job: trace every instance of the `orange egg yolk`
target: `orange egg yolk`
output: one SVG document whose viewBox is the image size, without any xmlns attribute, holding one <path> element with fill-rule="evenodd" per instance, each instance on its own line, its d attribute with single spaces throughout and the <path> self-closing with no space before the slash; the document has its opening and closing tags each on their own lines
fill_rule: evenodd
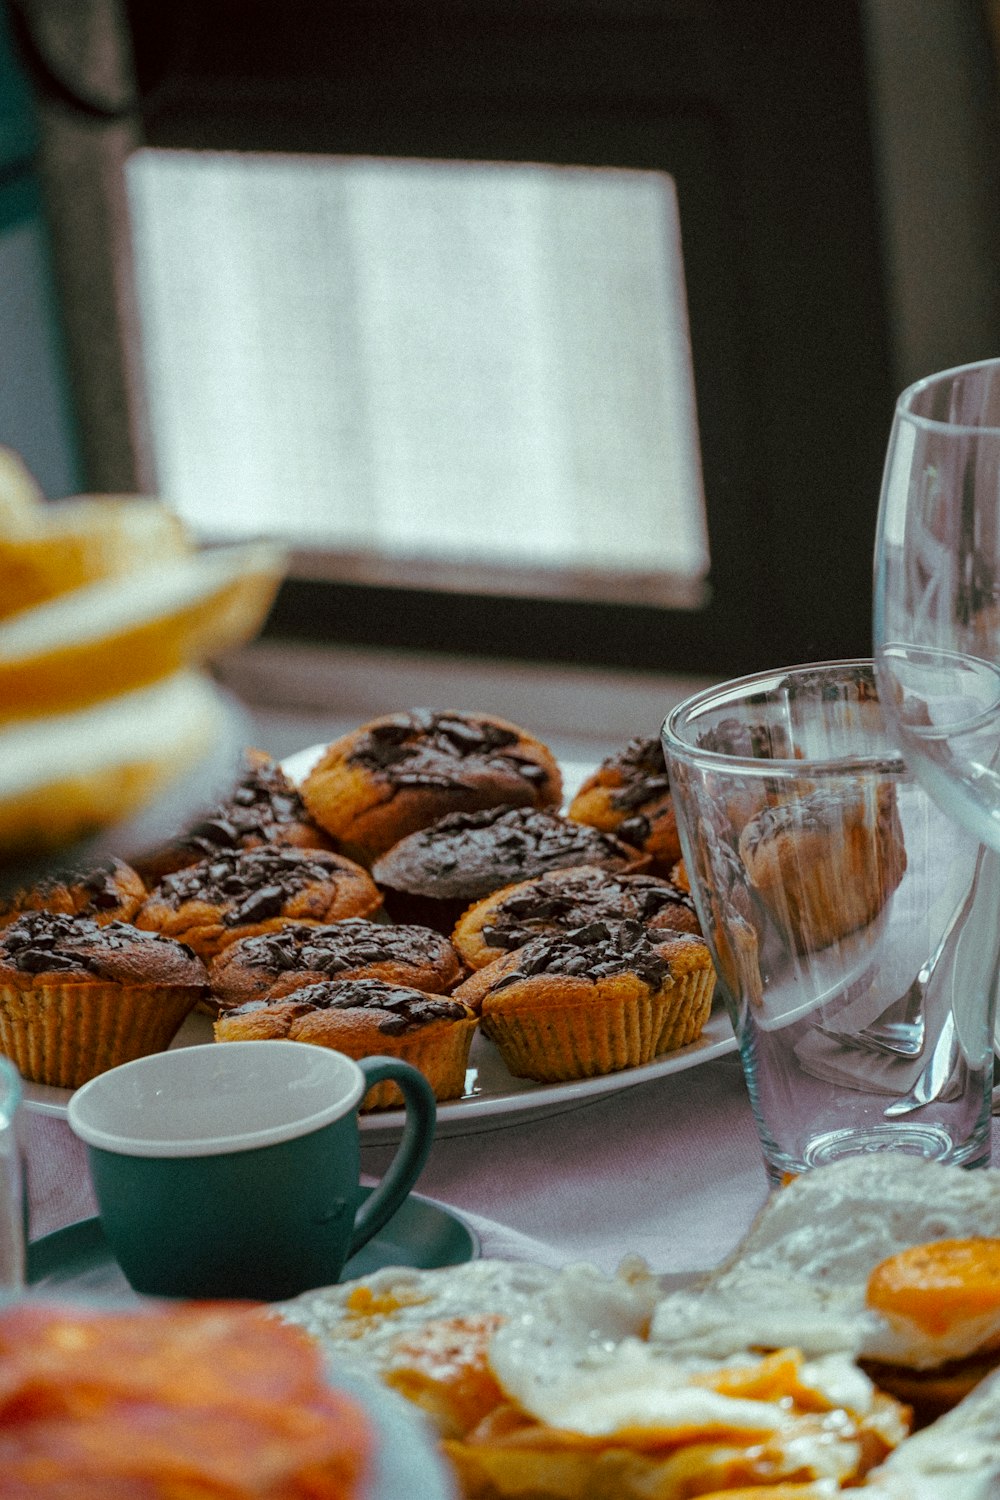
<svg viewBox="0 0 1000 1500">
<path fill-rule="evenodd" d="M 956 1325 L 1000 1312 L 1000 1239 L 978 1238 L 938 1241 L 910 1248 L 878 1264 L 869 1276 L 866 1303 L 888 1318 L 906 1320 L 930 1336 L 943 1335 Z"/>
</svg>

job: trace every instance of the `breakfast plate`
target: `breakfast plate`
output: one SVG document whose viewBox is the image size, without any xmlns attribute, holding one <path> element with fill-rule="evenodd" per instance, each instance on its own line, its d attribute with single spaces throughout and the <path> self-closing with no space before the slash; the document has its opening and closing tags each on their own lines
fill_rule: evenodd
<svg viewBox="0 0 1000 1500">
<path fill-rule="evenodd" d="M 769 1197 L 727 1259 L 702 1274 L 659 1275 L 631 1256 L 611 1276 L 580 1261 L 558 1266 L 488 1257 L 438 1273 L 387 1268 L 352 1285 L 319 1289 L 275 1306 L 273 1313 L 316 1337 L 327 1358 L 392 1384 L 448 1425 L 446 1446 L 468 1494 L 560 1496 L 580 1460 L 579 1494 L 592 1474 L 601 1494 L 642 1494 L 716 1493 L 722 1465 L 731 1485 L 748 1479 L 740 1494 L 839 1494 L 983 1500 L 1000 1494 L 1000 1373 L 996 1369 L 997 1310 L 985 1314 L 973 1288 L 987 1285 L 1000 1208 L 1000 1171 L 976 1172 L 900 1153 L 851 1157 L 802 1175 Z M 493 1410 L 461 1408 L 452 1371 L 476 1367 L 494 1375 Z M 440 1349 L 441 1327 L 449 1329 L 448 1363 L 433 1404 L 426 1396 L 437 1375 L 425 1352 Z M 355 1312 L 361 1291 L 374 1313 L 361 1324 Z"/>
<path fill-rule="evenodd" d="M 397 1500 L 404 1495 L 420 1496 L 420 1500 L 456 1500 L 455 1483 L 426 1419 L 413 1404 L 359 1367 L 338 1357 L 323 1358 L 324 1377 L 333 1391 L 350 1397 L 365 1414 L 372 1439 L 364 1492 L 365 1500 Z M 99 1315 L 134 1313 L 140 1301 L 114 1266 L 118 1279 L 93 1274 L 77 1282 L 54 1274 L 37 1278 L 29 1287 L 29 1296 L 45 1308 L 52 1293 L 60 1304 L 70 1300 Z M 191 1474 L 190 1452 L 170 1439 L 173 1430 L 168 1422 L 155 1427 L 155 1413 L 165 1415 L 168 1409 L 146 1401 L 143 1418 L 132 1416 L 134 1424 L 144 1420 L 143 1430 L 158 1433 L 157 1451 L 166 1463 L 172 1454 L 185 1474 Z M 74 1427 L 92 1435 L 91 1451 L 100 1464 L 99 1425 L 102 1410 L 97 1402 L 68 1411 L 62 1402 L 55 1420 L 70 1419 L 61 1429 L 68 1443 Z M 89 1220 L 39 1241 L 39 1247 L 60 1239 L 68 1246 L 74 1237 L 80 1251 L 91 1241 L 91 1271 L 100 1270 L 99 1237 L 91 1231 L 97 1220 Z M 123 1484 L 131 1494 L 135 1491 L 127 1476 L 99 1477 L 91 1472 L 92 1482 L 87 1492 L 119 1495 Z M 10 1458 L 17 1457 L 17 1416 L 9 1423 Z M 211 1415 L 211 1434 L 218 1440 L 223 1420 L 218 1411 Z M 185 1493 L 208 1493 L 195 1475 L 190 1490 L 185 1485 Z M 249 1303 L 244 1311 L 236 1310 L 235 1317 L 252 1319 L 255 1315 Z M 205 1482 L 213 1494 L 221 1493 L 204 1468 Z M 198 1384 L 194 1382 L 192 1411 L 199 1405 Z M 32 1491 L 41 1495 L 47 1486 L 44 1477 Z M 253 1368 L 253 1354 L 244 1356 L 248 1371 Z M 206 1407 L 202 1427 L 208 1433 L 209 1412 Z M 253 1346 L 252 1329 L 244 1342 L 244 1348 Z M 227 1495 L 238 1493 L 222 1478 Z M 266 1398 L 261 1404 L 264 1411 L 269 1410 Z M 151 1364 L 142 1366 L 148 1376 Z M 239 1486 L 238 1494 L 250 1492 Z M 71 1493 L 81 1493 L 74 1485 Z"/>
<path fill-rule="evenodd" d="M 648 1063 L 619 1072 L 568 1082 L 544 1084 L 511 1076 L 491 1042 L 478 1032 L 473 1040 L 462 1097 L 437 1105 L 437 1133 L 440 1137 L 480 1132 L 504 1127 L 521 1120 L 559 1114 L 612 1093 L 666 1077 L 734 1052 L 737 1045 L 728 1016 L 718 994 L 708 1021 L 699 1038 L 686 1047 L 660 1055 Z M 360 1115 L 362 1144 L 379 1145 L 396 1141 L 402 1133 L 405 1117 L 403 1110 L 384 1110 Z M 25 1081 L 23 1100 L 27 1110 L 65 1119 L 71 1090 Z M 195 1011 L 183 1024 L 171 1046 L 196 1045 L 212 1041 L 212 1022 L 207 1015 Z M 283 759 L 280 765 L 289 779 L 299 785 L 322 753 L 324 745 L 312 745 Z M 571 798 L 593 766 L 584 762 L 562 760 L 561 765 L 566 798 Z"/>
</svg>

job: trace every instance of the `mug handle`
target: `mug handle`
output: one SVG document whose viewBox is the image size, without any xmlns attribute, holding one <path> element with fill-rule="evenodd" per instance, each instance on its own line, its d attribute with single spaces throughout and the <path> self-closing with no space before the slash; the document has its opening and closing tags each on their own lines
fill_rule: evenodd
<svg viewBox="0 0 1000 1500">
<path fill-rule="evenodd" d="M 357 1060 L 366 1078 L 366 1090 L 377 1083 L 388 1080 L 395 1082 L 403 1093 L 406 1110 L 405 1126 L 397 1152 L 378 1185 L 359 1209 L 347 1258 L 351 1257 L 380 1230 L 405 1199 L 424 1166 L 433 1143 L 436 1119 L 436 1102 L 433 1090 L 424 1075 L 411 1065 L 397 1058 L 377 1056 Z"/>
</svg>

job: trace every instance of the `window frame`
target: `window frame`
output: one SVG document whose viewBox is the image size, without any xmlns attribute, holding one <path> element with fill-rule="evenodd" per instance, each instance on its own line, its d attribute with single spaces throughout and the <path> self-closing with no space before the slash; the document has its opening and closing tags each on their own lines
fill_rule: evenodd
<svg viewBox="0 0 1000 1500">
<path fill-rule="evenodd" d="M 175 0 L 168 22 L 153 0 L 128 3 L 146 145 L 621 166 L 669 172 L 678 190 L 711 561 L 706 601 L 696 609 L 312 577 L 289 578 L 267 625 L 267 634 L 309 640 L 648 670 L 730 674 L 788 662 L 864 654 L 870 649 L 871 563 L 880 474 L 894 395 L 860 3 L 808 8 L 789 0 L 658 0 L 513 0 L 347 0 L 336 6 L 311 0 Z"/>
</svg>

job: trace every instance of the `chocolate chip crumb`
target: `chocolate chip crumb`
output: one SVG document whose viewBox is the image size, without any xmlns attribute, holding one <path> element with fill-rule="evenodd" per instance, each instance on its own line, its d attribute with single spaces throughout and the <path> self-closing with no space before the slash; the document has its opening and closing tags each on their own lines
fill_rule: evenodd
<svg viewBox="0 0 1000 1500">
<path fill-rule="evenodd" d="M 377 979 L 361 978 L 347 981 L 326 981 L 306 987 L 279 1001 L 251 1001 L 228 1012 L 230 1018 L 251 1013 L 265 1007 L 280 1007 L 284 1013 L 288 1007 L 297 1019 L 316 1011 L 359 1009 L 372 1012 L 378 1030 L 387 1036 L 406 1034 L 434 1020 L 458 1021 L 470 1015 L 468 1009 L 460 1002 L 428 994 L 409 987 L 390 984 Z"/>
<path fill-rule="evenodd" d="M 347 758 L 349 764 L 360 766 L 398 789 L 432 788 L 442 790 L 462 788 L 491 768 L 501 776 L 519 778 L 533 784 L 546 780 L 546 769 L 527 756 L 515 752 L 521 737 L 514 731 L 486 720 L 427 710 L 414 710 L 373 725 L 358 737 Z"/>
<path fill-rule="evenodd" d="M 580 928 L 558 935 L 535 938 L 518 951 L 517 967 L 498 977 L 490 988 L 495 993 L 512 985 L 540 975 L 562 975 L 586 977 L 594 980 L 624 973 L 634 973 L 652 989 L 658 989 L 670 974 L 670 964 L 661 954 L 642 923 L 633 919 L 619 922 L 591 922 Z"/>
</svg>

